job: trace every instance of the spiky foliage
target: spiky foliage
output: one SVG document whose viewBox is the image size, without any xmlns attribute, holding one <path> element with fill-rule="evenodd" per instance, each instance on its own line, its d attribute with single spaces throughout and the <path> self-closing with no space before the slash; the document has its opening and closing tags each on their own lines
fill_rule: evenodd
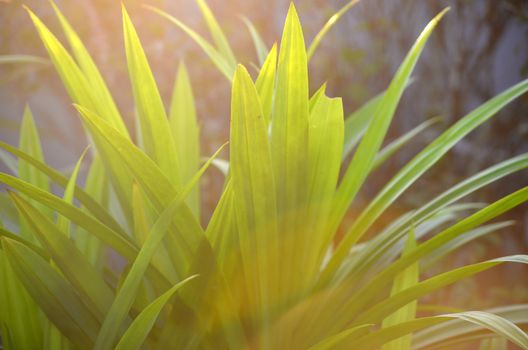
<svg viewBox="0 0 528 350">
<path fill-rule="evenodd" d="M 482 342 L 482 348 L 506 347 L 505 339 L 528 350 L 528 336 L 516 324 L 528 323 L 528 305 L 505 306 L 488 312 L 467 311 L 445 314 L 417 314 L 420 298 L 460 280 L 507 262 L 528 263 L 527 255 L 509 256 L 465 266 L 423 280 L 420 271 L 467 242 L 510 224 L 488 222 L 528 199 L 528 188 L 523 188 L 489 205 L 481 206 L 458 201 L 480 188 L 528 166 L 528 153 L 488 168 L 445 191 L 368 238 L 364 235 L 394 202 L 462 138 L 528 89 L 528 81 L 520 82 L 464 116 L 408 162 L 363 209 L 351 226 L 343 225 L 345 214 L 373 170 L 433 121 L 426 122 L 385 147 L 381 147 L 398 104 L 422 50 L 445 10 L 429 23 L 410 50 L 386 91 L 344 120 L 341 99 L 327 97 L 324 86 L 309 97 L 307 64 L 323 36 L 355 1 L 348 4 L 328 21 L 307 51 L 295 6 L 290 6 L 279 50 L 275 45 L 268 51 L 254 26 L 246 19 L 262 64 L 255 81 L 237 61 L 216 19 L 203 0 L 198 1 L 214 40 L 211 44 L 182 22 L 159 10 L 154 10 L 186 31 L 207 53 L 232 84 L 229 162 L 216 159 L 217 152 L 200 168 L 199 133 L 190 81 L 184 65 L 179 68 L 170 109 L 166 111 L 133 23 L 123 8 L 124 40 L 129 73 L 137 111 L 139 134 L 135 145 L 99 71 L 74 30 L 56 7 L 56 12 L 70 46 L 69 52 L 31 10 L 27 10 L 76 108 L 91 143 L 91 159 L 85 187 L 76 184 L 82 156 L 69 178 L 45 164 L 32 115 L 28 108 L 22 124 L 19 149 L 1 142 L 2 154 L 14 174 L 0 173 L 0 182 L 11 188 L 9 201 L 2 199 L 6 221 L 19 232 L 0 228 L 1 332 L 5 349 L 66 349 L 70 348 L 123 349 L 398 349 L 447 347 L 495 334 L 496 338 Z M 203 228 L 198 217 L 200 212 L 199 179 L 213 161 L 228 169 L 222 194 L 210 221 Z M 52 184 L 65 190 L 60 196 L 50 190 Z M 115 260 L 127 262 L 124 270 L 110 262 Z M 346 232 L 340 241 L 335 238 L 340 227 Z"/>
</svg>

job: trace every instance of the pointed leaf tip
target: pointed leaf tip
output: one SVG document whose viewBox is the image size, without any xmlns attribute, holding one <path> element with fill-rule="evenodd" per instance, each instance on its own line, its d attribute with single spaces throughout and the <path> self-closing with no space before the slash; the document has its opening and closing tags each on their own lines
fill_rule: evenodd
<svg viewBox="0 0 528 350">
<path fill-rule="evenodd" d="M 441 20 L 448 11 L 450 11 L 451 7 L 449 6 L 445 8 L 435 16 L 431 22 L 435 25 Z"/>
<path fill-rule="evenodd" d="M 233 81 L 239 77 L 239 78 L 248 76 L 251 80 L 251 77 L 249 73 L 244 65 L 239 63 L 240 64 L 237 64 L 233 79 Z"/>
<path fill-rule="evenodd" d="M 297 14 L 296 8 L 293 1 L 291 1 L 289 6 L 288 13 L 288 15 L 290 11 L 293 11 L 293 13 Z"/>
<path fill-rule="evenodd" d="M 123 21 L 128 20 L 126 21 L 130 21 L 130 17 L 126 8 L 125 4 L 122 1 L 121 3 L 121 8 Z"/>
</svg>

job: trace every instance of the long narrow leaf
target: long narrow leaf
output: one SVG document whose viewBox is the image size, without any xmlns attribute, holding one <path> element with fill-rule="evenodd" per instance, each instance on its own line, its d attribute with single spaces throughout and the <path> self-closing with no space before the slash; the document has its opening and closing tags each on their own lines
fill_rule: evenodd
<svg viewBox="0 0 528 350">
<path fill-rule="evenodd" d="M 401 292 L 413 287 L 418 283 L 419 275 L 419 268 L 418 263 L 414 263 L 401 272 L 395 277 L 391 293 L 391 297 Z M 412 320 L 416 317 L 417 301 L 414 300 L 394 312 L 384 319 L 382 325 L 385 328 Z M 396 339 L 383 345 L 381 350 L 409 350 L 411 345 L 412 339 L 410 335 Z M 413 230 L 411 232 L 401 255 L 406 255 L 416 247 L 416 243 Z"/>
<path fill-rule="evenodd" d="M 96 217 L 105 224 L 121 234 L 125 236 L 125 231 L 117 222 L 102 206 L 80 187 L 76 186 L 74 196 Z M 69 181 L 67 178 L 54 169 L 48 166 L 44 163 L 36 159 L 30 155 L 15 148 L 1 141 L 0 142 L 0 148 L 4 149 L 9 152 L 15 155 L 19 158 L 30 164 L 48 177 L 56 184 L 63 188 L 66 188 Z"/>
<path fill-rule="evenodd" d="M 85 155 L 89 148 L 85 148 L 85 149 L 81 155 L 75 166 L 69 181 L 65 189 L 64 193 L 63 198 L 67 203 L 72 204 L 73 201 L 75 188 L 78 175 L 83 159 Z M 71 236 L 70 227 L 70 223 L 68 219 L 60 215 L 57 220 L 57 225 L 60 230 L 67 234 Z"/>
<path fill-rule="evenodd" d="M 234 73 L 235 67 L 230 65 L 230 63 L 224 58 L 220 52 L 195 31 L 176 18 L 163 11 L 151 6 L 144 6 L 148 9 L 156 13 L 165 18 L 176 25 L 180 28 L 196 42 L 209 57 L 222 74 L 230 81 L 231 81 Z"/>
<path fill-rule="evenodd" d="M 263 67 L 266 59 L 269 53 L 265 43 L 255 26 L 247 17 L 243 16 L 241 18 L 247 27 L 249 31 L 252 38 L 253 43 L 255 47 L 260 66 Z"/>
<path fill-rule="evenodd" d="M 11 64 L 16 63 L 14 64 L 23 63 L 33 63 L 44 64 L 46 65 L 50 63 L 49 60 L 45 59 L 46 58 L 30 55 L 25 55 L 20 54 L 16 55 L 0 55 L 0 64 Z"/>
<path fill-rule="evenodd" d="M 95 348 L 103 350 L 113 348 L 117 336 L 120 328 L 134 301 L 142 280 L 149 264 L 158 247 L 168 230 L 172 222 L 174 215 L 184 204 L 185 198 L 192 189 L 213 159 L 206 163 L 187 185 L 183 190 L 167 207 L 161 214 L 152 228 L 145 242 L 141 248 L 128 273 L 121 288 L 111 306 L 104 321 L 100 332 L 97 337 Z"/>
<path fill-rule="evenodd" d="M 120 340 L 115 348 L 117 350 L 131 350 L 140 349 L 143 343 L 147 337 L 155 322 L 159 314 L 165 305 L 177 291 L 191 280 L 198 276 L 194 275 L 178 283 L 156 299 L 145 308 L 136 318 L 128 328 Z"/>
<path fill-rule="evenodd" d="M 528 166 L 528 154 L 523 154 L 490 167 L 459 183 L 438 196 L 415 211 L 395 222 L 395 225 L 389 227 L 378 235 L 370 245 L 363 251 L 358 259 L 357 269 L 370 264 L 374 261 L 379 261 L 389 247 L 393 245 L 401 239 L 407 232 L 407 227 L 413 223 L 417 225 L 457 200 L 490 183 L 515 172 L 524 169 Z"/>
<path fill-rule="evenodd" d="M 264 115 L 267 125 L 271 122 L 271 117 L 273 106 L 273 97 L 275 86 L 277 58 L 277 47 L 275 43 L 266 58 L 260 71 L 255 84 L 259 95 Z"/>
<path fill-rule="evenodd" d="M 452 147 L 458 141 L 465 135 L 491 117 L 499 110 L 514 99 L 528 90 L 528 81 L 523 81 L 490 100 L 469 114 L 445 132 L 438 138 L 421 152 L 398 173 L 382 190 L 363 212 L 346 234 L 345 238 L 336 252 L 328 268 L 328 273 L 340 264 L 340 263 L 346 255 L 346 251 L 357 241 L 384 210 L 407 188 L 422 174 Z"/>
<path fill-rule="evenodd" d="M 152 203 L 155 210 L 159 213 L 163 211 L 171 200 L 171 196 L 175 197 L 178 193 L 172 184 L 151 159 L 130 141 L 122 136 L 106 122 L 88 110 L 80 106 L 76 106 L 80 112 L 90 132 L 106 142 L 104 147 L 112 150 L 120 155 L 113 160 L 122 164 L 134 177 Z M 185 274 L 191 262 L 204 234 L 199 222 L 187 205 L 183 205 L 173 218 L 173 234 L 169 235 L 172 253 L 174 268 L 178 270 L 180 277 Z"/>
<path fill-rule="evenodd" d="M 85 306 L 80 298 L 62 276 L 57 272 L 44 260 L 30 249 L 19 243 L 2 237 L 2 245 L 11 266 L 29 293 L 50 319 L 70 341 L 80 348 L 87 349 L 92 347 L 99 328 L 99 324 L 92 314 L 89 308 Z"/>
<path fill-rule="evenodd" d="M 438 117 L 432 118 L 422 123 L 403 135 L 399 137 L 386 146 L 377 154 L 372 167 L 373 171 L 383 164 L 383 163 L 408 143 L 419 134 L 427 129 L 431 126 L 441 121 L 442 119 Z"/>
<path fill-rule="evenodd" d="M 106 84 L 92 58 L 77 34 L 54 2 L 50 2 L 57 16 L 79 66 L 91 87 L 91 91 L 96 95 L 96 102 L 101 108 L 97 109 L 113 126 L 128 137 L 128 131 Z"/>
<path fill-rule="evenodd" d="M 179 163 L 175 147 L 164 106 L 145 54 L 130 18 L 126 10 L 123 5 L 122 11 L 123 13 L 123 30 L 129 73 L 141 127 L 142 137 L 142 141 L 145 145 L 146 152 L 155 162 L 175 187 L 177 189 L 182 186 L 183 180 L 180 175 L 179 170 Z"/>
<path fill-rule="evenodd" d="M 59 268 L 62 273 L 76 289 L 92 312 L 101 323 L 111 303 L 114 294 L 98 273 L 84 256 L 78 250 L 73 242 L 67 237 L 66 232 L 61 231 L 58 227 L 27 202 L 12 192 L 11 196 L 17 208 L 29 223 L 34 233 L 42 244 L 51 255 L 54 262 Z"/>
<path fill-rule="evenodd" d="M 205 20 L 211 34 L 216 47 L 219 53 L 224 57 L 225 61 L 229 63 L 229 65 L 233 70 L 237 63 L 237 61 L 226 37 L 217 21 L 212 12 L 205 1 L 206 0 L 196 0 L 199 7 Z"/>
<path fill-rule="evenodd" d="M 394 115 L 396 108 L 408 82 L 415 65 L 431 33 L 448 9 L 446 9 L 433 18 L 422 32 L 400 66 L 376 110 L 375 115 L 368 127 L 363 138 L 356 151 L 344 175 L 336 195 L 336 202 L 334 206 L 334 218 L 329 229 L 335 230 L 350 205 L 364 182 L 371 169 L 374 160 Z M 351 245 L 351 238 L 345 237 L 323 274 L 323 281 L 334 273 L 335 269 L 343 259 Z"/>
<path fill-rule="evenodd" d="M 273 278 L 279 273 L 277 263 L 278 254 L 277 217 L 276 199 L 273 193 L 274 185 L 271 158 L 266 127 L 256 89 L 247 71 L 243 66 L 238 66 L 233 82 L 232 97 L 231 148 L 231 167 L 234 196 L 234 208 L 236 213 L 237 225 L 240 232 L 240 245 L 243 267 L 248 280 L 248 290 L 254 304 L 258 309 L 264 325 L 262 329 L 266 329 L 266 325 L 269 321 L 269 306 L 277 302 L 277 286 L 273 284 Z"/>
<path fill-rule="evenodd" d="M 467 339 L 471 340 L 471 336 L 480 328 L 477 324 L 469 323 L 459 319 L 456 319 L 428 328 L 416 333 L 414 340 L 414 346 L 419 349 L 422 348 L 427 348 L 436 344 L 445 344 L 451 339 L 459 339 L 463 341 Z M 528 323 L 528 304 L 520 304 L 486 310 L 486 312 L 496 315 L 508 320 L 513 323 L 518 324 L 524 324 Z"/>
<path fill-rule="evenodd" d="M 317 48 L 324 37 L 327 33 L 339 20 L 349 9 L 359 2 L 359 0 L 353 0 L 349 2 L 333 15 L 332 15 L 317 34 L 310 45 L 307 53 L 308 61 L 310 61 Z"/>
<path fill-rule="evenodd" d="M 181 63 L 178 70 L 172 96 L 169 119 L 180 167 L 179 172 L 183 183 L 187 183 L 198 170 L 200 161 L 200 150 L 199 129 L 195 106 L 195 102 L 190 81 L 185 64 Z M 200 188 L 198 185 L 190 194 L 187 202 L 196 217 L 200 219 Z"/>
<path fill-rule="evenodd" d="M 402 269 L 406 267 L 464 233 L 492 219 L 510 209 L 528 200 L 528 186 L 501 199 L 472 215 L 462 220 L 438 234 L 436 236 L 421 244 L 411 252 L 397 261 L 377 275 L 365 288 L 359 291 L 361 297 L 356 298 L 348 302 L 346 307 L 351 314 L 369 300 L 377 293 L 372 291 L 379 291 L 381 286 L 386 284 L 387 279 L 391 279 L 395 275 Z"/>
<path fill-rule="evenodd" d="M 277 75 L 277 88 L 275 96 L 271 128 L 271 152 L 273 164 L 273 171 L 276 183 L 277 207 L 279 214 L 279 229 L 282 234 L 284 253 L 280 255 L 285 257 L 281 284 L 291 290 L 281 292 L 287 295 L 296 293 L 300 288 L 301 261 L 296 255 L 301 253 L 292 248 L 297 236 L 301 234 L 304 222 L 302 217 L 306 207 L 307 179 L 309 168 L 307 160 L 309 107 L 308 74 L 306 52 L 302 28 L 295 7 L 292 2 L 289 9 L 285 24 L 279 52 Z"/>
</svg>

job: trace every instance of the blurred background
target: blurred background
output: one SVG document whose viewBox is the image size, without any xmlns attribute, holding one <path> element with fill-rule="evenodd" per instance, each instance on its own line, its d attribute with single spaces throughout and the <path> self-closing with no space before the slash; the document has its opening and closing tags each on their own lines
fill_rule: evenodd
<svg viewBox="0 0 528 350">
<path fill-rule="evenodd" d="M 362 193 L 361 206 L 400 168 L 443 130 L 480 104 L 515 83 L 528 77 L 528 0 L 364 0 L 345 15 L 329 33 L 317 51 L 310 65 L 311 92 L 327 80 L 330 95 L 343 97 L 346 116 L 385 88 L 407 51 L 430 18 L 446 6 L 452 8 L 430 39 L 414 74 L 415 80 L 406 92 L 389 133 L 388 142 L 431 117 L 442 116 L 444 122 L 434 126 L 378 169 Z M 230 86 L 197 45 L 172 24 L 144 9 L 141 5 L 146 4 L 165 9 L 208 38 L 207 28 L 194 0 L 129 0 L 124 2 L 140 35 L 162 94 L 168 104 L 178 62 L 185 59 L 192 80 L 201 127 L 202 155 L 209 155 L 228 139 Z M 24 64 L 0 64 L 0 138 L 12 144 L 18 144 L 18 131 L 25 104 L 30 104 L 43 141 L 46 160 L 56 168 L 68 171 L 87 143 L 73 108 L 52 65 L 28 63 Z M 528 95 L 511 104 L 490 122 L 480 127 L 461 142 L 397 202 L 381 222 L 380 226 L 476 172 L 500 161 L 528 151 Z M 102 72 L 128 125 L 132 130 L 134 110 L 122 40 L 120 1 L 95 0 L 56 1 L 89 49 Z M 240 16 L 244 15 L 253 21 L 269 47 L 279 39 L 289 0 L 207 0 L 226 33 L 239 61 L 248 65 L 257 60 L 250 36 Z M 496 269 L 470 281 L 460 283 L 434 298 L 447 305 L 483 308 L 505 303 L 528 302 L 528 270 L 522 266 L 509 265 L 502 269 Z M 528 208 L 525 204 L 507 215 L 518 223 L 496 235 L 481 239 L 442 262 L 439 270 L 504 254 L 524 253 L 528 251 Z M 48 57 L 19 0 L 0 0 L 0 54 L 26 54 Z M 304 0 L 295 2 L 309 43 L 328 18 L 345 4 L 346 0 Z M 528 174 L 524 170 L 480 191 L 468 200 L 490 202 L 528 184 Z M 204 222 L 214 207 L 223 179 L 214 169 L 203 180 Z M 24 0 L 26 4 L 57 34 L 61 34 L 57 19 L 46 0 Z M 349 218 L 355 217 L 353 207 Z"/>
</svg>

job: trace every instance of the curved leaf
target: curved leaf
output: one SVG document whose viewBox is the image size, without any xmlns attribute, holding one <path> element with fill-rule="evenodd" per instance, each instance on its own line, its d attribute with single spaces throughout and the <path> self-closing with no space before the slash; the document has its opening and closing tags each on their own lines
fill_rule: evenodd
<svg viewBox="0 0 528 350">
<path fill-rule="evenodd" d="M 143 343 L 147 337 L 155 322 L 159 314 L 165 305 L 177 291 L 191 280 L 199 276 L 194 275 L 178 283 L 153 301 L 137 316 L 121 338 L 116 347 L 114 348 L 117 350 L 131 350 L 140 349 Z"/>
<path fill-rule="evenodd" d="M 11 266 L 28 292 L 58 329 L 74 344 L 82 349 L 89 349 L 93 344 L 99 328 L 99 324 L 88 307 L 83 302 L 66 280 L 38 255 L 22 244 L 2 237 L 2 245 Z"/>
<path fill-rule="evenodd" d="M 400 66 L 383 97 L 367 130 L 352 159 L 338 188 L 333 212 L 335 213 L 329 229 L 334 232 L 346 211 L 360 189 L 371 169 L 374 160 L 394 115 L 396 108 L 408 82 L 415 65 L 431 33 L 449 8 L 447 8 L 433 18 L 422 32 Z M 321 282 L 328 281 L 339 267 L 352 245 L 358 241 L 354 235 L 346 234 L 322 274 Z"/>
<path fill-rule="evenodd" d="M 12 192 L 11 195 L 12 199 L 20 213 L 28 222 L 34 233 L 40 242 L 51 255 L 53 261 L 58 267 L 62 273 L 70 282 L 83 298 L 83 302 L 88 306 L 98 321 L 102 322 L 103 318 L 111 304 L 113 293 L 97 271 L 93 267 L 85 257 L 76 247 L 74 243 L 69 238 L 66 232 L 63 231 L 30 204 Z"/>
<path fill-rule="evenodd" d="M 174 186 L 177 190 L 182 185 L 183 181 L 179 172 L 181 170 L 169 124 L 163 103 L 147 59 L 135 29 L 127 12 L 123 4 L 122 9 L 124 38 L 129 74 L 141 129 L 142 141 L 144 143 L 146 152 L 154 161 Z"/>
<path fill-rule="evenodd" d="M 95 343 L 95 348 L 102 350 L 113 348 L 115 340 L 118 335 L 119 330 L 135 299 L 142 280 L 151 260 L 157 249 L 167 232 L 176 212 L 183 207 L 185 198 L 203 174 L 214 157 L 220 152 L 221 148 L 198 172 L 175 199 L 171 201 L 167 207 L 157 219 L 140 250 L 111 306 L 103 323 Z"/>
<path fill-rule="evenodd" d="M 241 18 L 247 27 L 249 31 L 253 41 L 257 54 L 260 66 L 263 67 L 265 63 L 267 57 L 269 53 L 267 47 L 258 31 L 252 22 L 246 17 L 242 16 Z"/>
<path fill-rule="evenodd" d="M 230 64 L 220 52 L 195 31 L 173 16 L 161 10 L 151 6 L 145 5 L 145 9 L 146 8 L 156 13 L 165 18 L 179 27 L 195 41 L 209 57 L 222 74 L 230 81 L 231 81 L 234 73 L 235 67 L 230 65 Z"/>
<path fill-rule="evenodd" d="M 317 34 L 310 45 L 308 49 L 307 54 L 308 61 L 310 61 L 317 48 L 324 37 L 327 33 L 339 20 L 350 8 L 359 2 L 359 0 L 353 0 L 349 2 L 333 15 L 332 15 Z"/>
</svg>

